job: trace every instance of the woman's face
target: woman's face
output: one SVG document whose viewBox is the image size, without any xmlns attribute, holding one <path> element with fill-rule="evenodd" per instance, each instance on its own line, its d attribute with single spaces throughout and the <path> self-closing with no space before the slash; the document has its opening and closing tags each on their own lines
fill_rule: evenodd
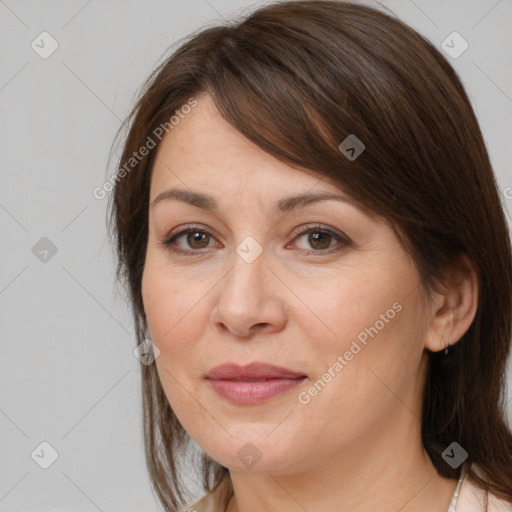
<svg viewBox="0 0 512 512">
<path fill-rule="evenodd" d="M 340 456 L 361 456 L 357 448 L 419 425 L 422 386 L 426 368 L 425 339 L 428 327 L 427 304 L 416 268 L 387 223 L 369 216 L 348 200 L 285 200 L 292 196 L 327 194 L 347 195 L 318 176 L 294 169 L 256 147 L 224 121 L 207 95 L 200 97 L 197 105 L 162 140 L 153 169 L 150 194 L 149 233 L 142 290 L 150 337 L 161 352 L 155 363 L 166 395 L 179 421 L 201 448 L 222 465 L 232 470 L 289 473 L 333 461 Z M 253 362 L 269 363 L 295 372 L 303 378 L 277 379 L 257 382 L 207 379 L 212 369 L 227 362 L 244 366 Z M 177 236 L 168 246 L 163 242 L 188 228 L 193 231 Z M 201 203 L 192 194 L 210 196 L 208 201 Z"/>
</svg>

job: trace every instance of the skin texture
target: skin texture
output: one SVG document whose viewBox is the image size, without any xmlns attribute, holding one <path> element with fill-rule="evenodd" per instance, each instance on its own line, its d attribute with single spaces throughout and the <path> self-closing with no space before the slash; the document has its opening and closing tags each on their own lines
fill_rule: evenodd
<svg viewBox="0 0 512 512">
<path fill-rule="evenodd" d="M 322 192 L 344 193 L 319 176 L 292 168 L 259 149 L 223 120 L 208 96 L 201 95 L 197 106 L 162 140 L 153 169 L 150 194 L 149 233 L 142 290 L 150 337 L 161 352 L 155 363 L 168 401 L 185 429 L 203 450 L 230 471 L 235 494 L 227 511 L 351 511 L 386 510 L 446 512 L 457 481 L 439 477 L 420 441 L 421 395 L 427 368 L 427 350 L 438 351 L 457 342 L 470 326 L 476 311 L 478 289 L 474 270 L 466 260 L 450 272 L 453 283 L 429 302 L 413 261 L 405 252 L 388 222 L 367 214 L 353 203 L 331 200 L 313 203 L 283 214 L 272 211 L 276 202 L 289 195 Z M 253 361 L 267 362 L 307 374 L 308 379 L 295 389 L 256 405 L 236 405 L 215 394 L 205 376 L 210 369 L 227 361 L 243 365 Z M 338 371 L 331 370 L 331 380 L 306 404 L 298 399 L 343 356 L 366 328 L 384 324 Z M 171 188 L 210 194 L 220 203 L 217 213 L 173 199 L 152 203 L 161 192 Z M 248 235 L 254 238 L 264 251 L 249 264 L 235 250 Z M 195 231 L 211 234 L 203 238 L 183 235 L 167 248 L 163 243 L 171 235 L 189 227 L 190 223 L 199 224 Z M 250 468 L 236 455 L 248 443 L 261 458 Z M 301 234 L 316 223 L 322 225 L 312 233 L 324 233 L 323 228 L 332 228 L 349 242 L 338 241 L 335 237 Z M 175 254 L 170 248 L 180 248 L 195 254 Z M 395 316 L 385 316 L 395 303 Z"/>
</svg>

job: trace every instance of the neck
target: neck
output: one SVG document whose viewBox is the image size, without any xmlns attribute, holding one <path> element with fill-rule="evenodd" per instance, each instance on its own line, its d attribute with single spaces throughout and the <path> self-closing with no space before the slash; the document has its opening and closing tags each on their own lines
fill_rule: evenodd
<svg viewBox="0 0 512 512">
<path fill-rule="evenodd" d="M 296 512 L 300 510 L 311 512 L 334 510 L 341 512 L 359 512 L 371 510 L 398 510 L 405 512 L 421 510 L 425 512 L 446 512 L 458 480 L 442 478 L 437 472 L 421 443 L 420 423 L 415 418 L 405 431 L 395 430 L 394 437 L 381 425 L 337 453 L 331 453 L 328 457 L 320 455 L 317 461 L 310 461 L 303 471 L 289 471 L 277 473 L 265 471 L 259 473 L 230 470 L 234 494 L 225 512 L 257 512 L 264 510 L 271 512 Z M 398 426 L 387 423 L 391 429 Z M 403 412 L 410 415 L 410 411 Z"/>
</svg>

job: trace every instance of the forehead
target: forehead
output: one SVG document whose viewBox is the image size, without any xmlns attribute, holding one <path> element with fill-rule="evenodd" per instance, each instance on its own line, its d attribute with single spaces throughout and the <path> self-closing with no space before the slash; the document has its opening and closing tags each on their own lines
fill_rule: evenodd
<svg viewBox="0 0 512 512">
<path fill-rule="evenodd" d="M 295 168 L 264 151 L 246 138 L 227 122 L 220 114 L 209 96 L 203 95 L 197 98 L 197 105 L 187 114 L 163 138 L 159 146 L 152 172 L 151 191 L 152 200 L 166 188 L 173 186 L 214 189 L 220 194 L 232 192 L 236 193 L 260 190 L 265 191 L 267 196 L 273 191 L 283 194 L 300 191 L 305 192 L 314 188 L 314 192 L 341 192 L 339 187 L 329 183 L 324 176 L 309 170 Z"/>
</svg>

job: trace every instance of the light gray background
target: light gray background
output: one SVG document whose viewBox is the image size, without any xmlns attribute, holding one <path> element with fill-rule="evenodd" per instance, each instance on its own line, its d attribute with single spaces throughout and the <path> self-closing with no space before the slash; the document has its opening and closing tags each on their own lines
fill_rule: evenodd
<svg viewBox="0 0 512 512">
<path fill-rule="evenodd" d="M 151 490 L 142 452 L 139 363 L 132 353 L 135 346 L 129 310 L 114 288 L 114 261 L 106 235 L 105 220 L 107 200 L 95 200 L 91 191 L 105 181 L 107 158 L 114 134 L 133 103 L 136 91 L 172 43 L 203 25 L 248 10 L 263 2 L 218 0 L 84 1 L 0 0 L 0 99 L 1 117 L 0 160 L 1 164 L 0 221 L 2 232 L 0 276 L 1 339 L 0 380 L 0 511 L 160 511 Z M 512 116 L 511 41 L 512 0 L 435 1 L 405 0 L 383 3 L 437 46 L 454 30 L 470 43 L 466 52 L 451 62 L 463 80 L 480 121 L 508 212 L 512 209 L 512 153 L 510 143 Z M 39 468 L 30 455 L 42 441 L 48 441 L 60 455 L 48 469 Z M 60 46 L 45 60 L 30 47 L 43 30 L 49 32 Z M 44 264 L 31 250 L 42 237 L 50 238 L 58 252 Z M 512 420 L 512 401 L 508 402 L 508 417 Z M 191 492 L 199 492 L 191 476 Z"/>
</svg>

